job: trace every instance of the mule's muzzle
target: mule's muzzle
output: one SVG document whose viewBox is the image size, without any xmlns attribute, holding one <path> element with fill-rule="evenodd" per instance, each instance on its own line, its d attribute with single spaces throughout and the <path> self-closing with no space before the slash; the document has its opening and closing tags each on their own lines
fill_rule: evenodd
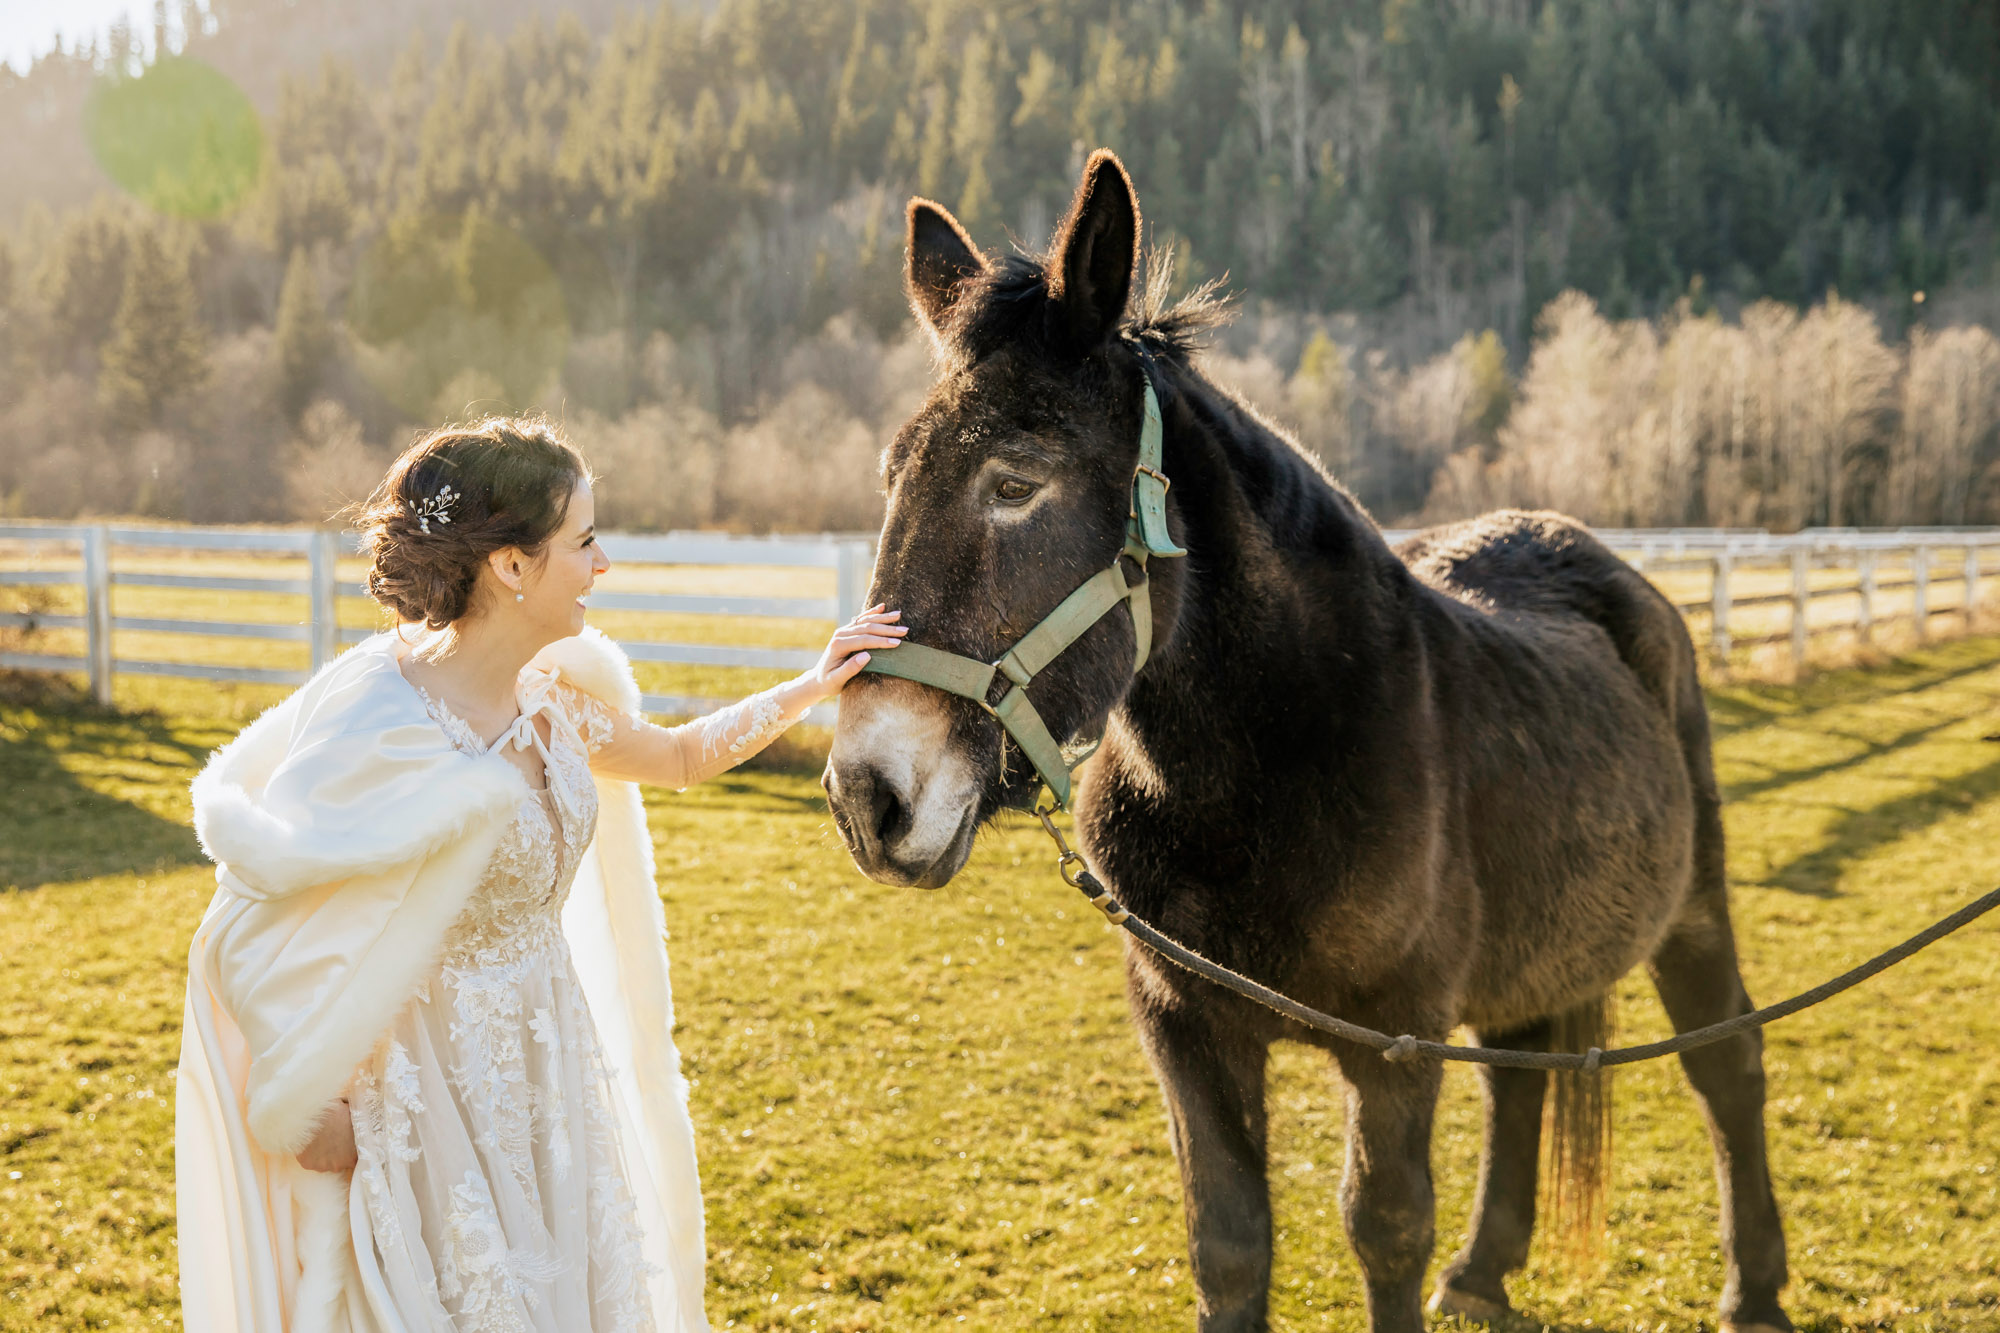
<svg viewBox="0 0 2000 1333">
<path fill-rule="evenodd" d="M 879 676 L 856 679 L 846 688 L 823 782 L 837 826 L 860 871 L 879 882 L 934 888 L 948 882 L 969 857 L 985 782 L 954 733 L 951 700 L 924 685 Z"/>
<path fill-rule="evenodd" d="M 911 796 L 893 778 L 864 762 L 843 766 L 830 760 L 822 780 L 839 833 L 859 869 L 875 881 L 895 885 L 937 889 L 949 881 L 966 862 L 976 830 L 976 807 L 966 807 L 956 828 L 940 847 L 935 837 L 921 836 Z"/>
</svg>

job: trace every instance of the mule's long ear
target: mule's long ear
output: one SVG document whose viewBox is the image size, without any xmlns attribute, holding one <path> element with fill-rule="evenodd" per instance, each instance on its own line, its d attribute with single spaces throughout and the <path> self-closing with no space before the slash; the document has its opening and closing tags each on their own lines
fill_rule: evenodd
<svg viewBox="0 0 2000 1333">
<path fill-rule="evenodd" d="M 967 282 L 985 272 L 985 261 L 959 224 L 944 207 L 922 198 L 913 198 L 908 207 L 906 287 L 914 310 L 935 331 L 943 326 Z"/>
<path fill-rule="evenodd" d="M 1101 148 L 1087 162 L 1079 188 L 1055 236 L 1050 267 L 1050 294 L 1078 347 L 1092 350 L 1114 333 L 1123 317 L 1139 248 L 1140 216 L 1130 179 L 1115 153 Z"/>
</svg>

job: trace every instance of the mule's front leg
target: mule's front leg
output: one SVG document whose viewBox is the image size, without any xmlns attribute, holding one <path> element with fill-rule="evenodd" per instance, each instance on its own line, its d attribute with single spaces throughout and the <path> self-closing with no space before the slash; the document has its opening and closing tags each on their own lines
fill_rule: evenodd
<svg viewBox="0 0 2000 1333">
<path fill-rule="evenodd" d="M 1264 1084 L 1268 1045 L 1244 1031 L 1248 1024 L 1228 1022 L 1236 1003 L 1226 1000 L 1198 1013 L 1183 1009 L 1155 1013 L 1135 1005 L 1142 1041 L 1164 1093 L 1173 1149 L 1179 1166 L 1200 1333 L 1265 1333 L 1272 1250 L 1270 1201 L 1266 1176 L 1266 1122 Z"/>
<path fill-rule="evenodd" d="M 1357 1047 L 1342 1050 L 1337 1057 L 1349 1088 L 1347 1151 L 1342 1193 L 1343 1217 L 1365 1279 L 1372 1333 L 1419 1333 L 1425 1326 L 1422 1302 L 1424 1275 L 1434 1247 L 1434 1197 L 1429 1157 L 1434 1108 L 1441 1082 L 1441 1067 L 1429 1059 L 1390 1064 L 1377 1052 Z"/>
</svg>

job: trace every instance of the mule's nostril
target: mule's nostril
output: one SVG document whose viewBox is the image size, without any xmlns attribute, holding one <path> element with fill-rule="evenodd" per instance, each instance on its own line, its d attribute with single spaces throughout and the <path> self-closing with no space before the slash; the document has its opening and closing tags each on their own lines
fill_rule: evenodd
<svg viewBox="0 0 2000 1333">
<path fill-rule="evenodd" d="M 886 849 L 894 846 L 909 832 L 912 820 L 909 808 L 901 799 L 891 783 L 878 780 L 872 787 L 870 812 L 870 827 L 874 830 L 876 846 Z"/>
</svg>

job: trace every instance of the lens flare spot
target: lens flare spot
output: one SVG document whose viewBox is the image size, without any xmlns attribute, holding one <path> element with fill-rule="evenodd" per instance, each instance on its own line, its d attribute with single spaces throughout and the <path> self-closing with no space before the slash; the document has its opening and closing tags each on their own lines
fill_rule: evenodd
<svg viewBox="0 0 2000 1333">
<path fill-rule="evenodd" d="M 245 94 L 223 74 L 199 60 L 166 55 L 137 76 L 112 75 L 98 82 L 85 109 L 85 130 L 96 162 L 117 185 L 159 212 L 198 220 L 220 217 L 241 203 L 256 185 L 262 166 L 263 133 L 256 111 Z"/>
</svg>

